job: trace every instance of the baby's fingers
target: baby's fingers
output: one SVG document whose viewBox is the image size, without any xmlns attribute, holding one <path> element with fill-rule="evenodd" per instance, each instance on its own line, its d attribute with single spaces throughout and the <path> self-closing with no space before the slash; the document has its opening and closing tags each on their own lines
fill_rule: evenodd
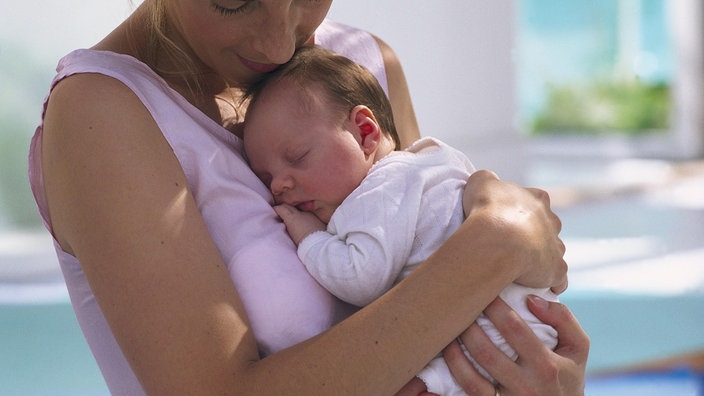
<svg viewBox="0 0 704 396">
<path fill-rule="evenodd" d="M 274 210 L 281 219 L 285 222 L 292 217 L 299 213 L 298 209 L 290 205 L 283 203 L 273 207 Z"/>
</svg>

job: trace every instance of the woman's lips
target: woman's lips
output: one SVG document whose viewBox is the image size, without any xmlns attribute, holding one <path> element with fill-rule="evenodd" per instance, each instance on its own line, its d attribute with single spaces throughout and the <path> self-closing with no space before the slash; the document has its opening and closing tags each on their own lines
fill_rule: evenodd
<svg viewBox="0 0 704 396">
<path fill-rule="evenodd" d="M 257 73 L 266 73 L 270 72 L 274 70 L 280 66 L 279 64 L 266 64 L 252 61 L 240 56 L 238 57 L 244 66 Z"/>
</svg>

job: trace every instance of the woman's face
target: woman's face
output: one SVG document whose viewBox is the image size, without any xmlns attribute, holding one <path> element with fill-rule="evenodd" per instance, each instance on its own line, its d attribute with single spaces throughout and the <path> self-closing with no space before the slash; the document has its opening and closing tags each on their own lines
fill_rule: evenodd
<svg viewBox="0 0 704 396">
<path fill-rule="evenodd" d="M 313 33 L 325 17 L 333 0 L 163 0 L 168 2 L 167 11 L 174 26 L 202 63 L 232 84 L 245 83 L 289 60 L 295 49 L 306 44 L 312 44 Z"/>
</svg>

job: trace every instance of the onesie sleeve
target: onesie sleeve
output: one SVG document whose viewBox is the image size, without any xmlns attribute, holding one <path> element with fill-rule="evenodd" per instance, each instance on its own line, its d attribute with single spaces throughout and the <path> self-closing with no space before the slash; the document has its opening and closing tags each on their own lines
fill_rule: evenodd
<svg viewBox="0 0 704 396">
<path fill-rule="evenodd" d="M 380 296 L 394 285 L 408 260 L 413 242 L 422 196 L 423 184 L 411 165 L 400 162 L 385 162 L 376 166 L 359 187 L 335 211 L 326 230 L 311 234 L 300 243 L 298 250 L 299 256 L 310 273 L 322 286 L 342 300 L 355 305 L 364 306 Z"/>
</svg>

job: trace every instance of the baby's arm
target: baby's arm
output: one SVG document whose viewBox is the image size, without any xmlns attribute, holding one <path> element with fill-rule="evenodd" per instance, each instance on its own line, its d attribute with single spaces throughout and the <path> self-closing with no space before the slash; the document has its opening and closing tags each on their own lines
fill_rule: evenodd
<svg viewBox="0 0 704 396">
<path fill-rule="evenodd" d="M 316 231 L 322 231 L 326 229 L 326 225 L 317 217 L 313 214 L 309 212 L 302 212 L 287 204 L 282 204 L 274 207 L 274 209 L 279 216 L 283 221 L 290 236 L 296 245 L 298 246 L 305 237 Z"/>
<path fill-rule="evenodd" d="M 368 175 L 360 186 L 351 193 L 335 211 L 328 225 L 324 225 L 311 213 L 300 212 L 296 207 L 279 205 L 275 209 L 284 222 L 291 237 L 298 245 L 298 255 L 308 271 L 320 284 L 339 299 L 357 306 L 363 306 L 377 298 L 389 289 L 399 277 L 408 260 L 415 233 L 415 227 L 422 197 L 423 183 L 413 182 L 419 179 L 413 175 L 413 168 L 404 163 L 384 162 Z M 392 167 L 389 171 L 398 177 L 389 178 L 385 169 Z"/>
<path fill-rule="evenodd" d="M 413 228 L 403 221 L 398 221 L 402 228 L 390 233 L 380 232 L 388 229 L 363 220 L 364 216 L 355 217 L 355 221 L 343 221 L 344 226 L 335 223 L 335 216 L 328 227 L 310 212 L 303 212 L 290 205 L 283 204 L 273 207 L 284 222 L 291 237 L 298 246 L 298 254 L 310 274 L 325 288 L 334 295 L 344 301 L 357 306 L 364 306 L 377 298 L 391 287 L 400 274 L 409 252 Z M 407 243 L 392 242 L 387 233 Z M 401 216 L 401 218 L 413 221 L 412 216 Z M 371 216 L 377 221 L 384 216 Z M 405 235 L 402 230 L 407 230 Z"/>
</svg>

